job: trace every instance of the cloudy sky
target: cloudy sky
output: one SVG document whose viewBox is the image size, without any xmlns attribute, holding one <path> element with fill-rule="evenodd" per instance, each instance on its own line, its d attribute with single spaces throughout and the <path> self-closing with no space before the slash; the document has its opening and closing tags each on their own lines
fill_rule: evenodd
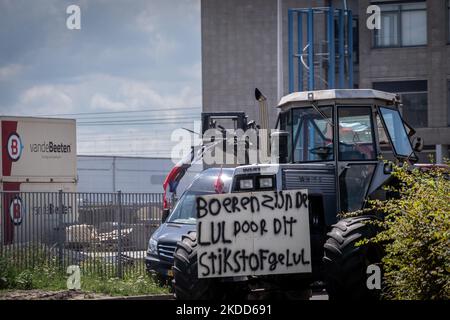
<svg viewBox="0 0 450 320">
<path fill-rule="evenodd" d="M 30 115 L 61 116 L 77 119 L 78 153 L 156 156 L 170 156 L 171 147 L 176 142 L 168 143 L 173 130 L 182 127 L 193 129 L 193 121 L 200 118 L 201 107 L 200 0 L 47 0 L 0 0 L 0 115 Z M 66 26 L 66 9 L 71 3 L 81 7 L 81 30 L 69 30 Z"/>
</svg>

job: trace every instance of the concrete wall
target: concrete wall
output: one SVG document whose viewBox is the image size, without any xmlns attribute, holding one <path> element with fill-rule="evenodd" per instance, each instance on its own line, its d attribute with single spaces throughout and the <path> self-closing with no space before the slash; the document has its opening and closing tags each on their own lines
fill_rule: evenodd
<svg viewBox="0 0 450 320">
<path fill-rule="evenodd" d="M 277 89 L 276 84 L 276 45 L 277 41 L 276 0 L 202 0 L 201 7 L 202 42 L 203 112 L 224 111 L 244 111 L 249 115 L 249 119 L 258 121 L 258 105 L 254 97 L 254 88 L 258 87 L 268 98 L 269 107 L 276 104 Z M 276 113 L 275 108 L 270 108 L 270 115 L 273 126 Z"/>
</svg>

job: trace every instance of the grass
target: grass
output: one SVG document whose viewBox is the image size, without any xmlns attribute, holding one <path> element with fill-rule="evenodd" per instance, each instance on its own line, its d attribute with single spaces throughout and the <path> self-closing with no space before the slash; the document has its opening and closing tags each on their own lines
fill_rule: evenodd
<svg viewBox="0 0 450 320">
<path fill-rule="evenodd" d="M 148 275 L 132 275 L 125 275 L 123 279 L 115 278 L 101 279 L 98 277 L 88 276 L 82 278 L 81 285 L 84 291 L 107 294 L 113 296 L 126 296 L 152 294 L 165 294 L 169 293 L 168 288 L 161 287 L 154 282 Z"/>
<path fill-rule="evenodd" d="M 3 253 L 0 257 L 0 290 L 27 290 L 38 289 L 48 291 L 56 291 L 67 290 L 67 282 L 68 276 L 65 269 L 60 268 L 55 258 L 49 259 L 47 255 L 40 249 L 26 251 L 33 252 L 32 256 L 26 256 L 26 258 L 33 262 L 21 264 L 28 267 L 18 267 L 17 261 L 9 254 Z M 110 275 L 116 274 L 114 267 L 98 263 L 92 264 L 84 264 L 80 265 L 81 275 L 81 291 L 86 292 L 99 293 L 114 296 L 125 296 L 155 294 L 168 294 L 170 290 L 166 287 L 161 287 L 146 273 L 144 268 L 131 267 L 125 268 L 123 278 L 118 278 Z M 15 254 L 14 256 L 20 256 L 23 263 L 24 256 Z"/>
</svg>

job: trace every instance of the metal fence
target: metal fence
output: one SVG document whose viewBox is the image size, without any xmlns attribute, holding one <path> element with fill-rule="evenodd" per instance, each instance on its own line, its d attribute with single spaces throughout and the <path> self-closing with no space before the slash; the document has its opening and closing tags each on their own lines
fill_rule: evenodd
<svg viewBox="0 0 450 320">
<path fill-rule="evenodd" d="M 83 272 L 95 272 L 103 275 L 122 277 L 127 272 L 145 272 L 145 258 L 149 237 L 160 224 L 162 213 L 162 194 L 146 193 L 79 193 L 58 191 L 60 192 L 0 192 L 1 200 L 0 205 L 1 209 L 0 228 L 1 240 L 0 255 L 19 268 L 29 268 L 44 263 L 52 263 L 65 268 L 70 265 L 79 265 Z"/>
</svg>

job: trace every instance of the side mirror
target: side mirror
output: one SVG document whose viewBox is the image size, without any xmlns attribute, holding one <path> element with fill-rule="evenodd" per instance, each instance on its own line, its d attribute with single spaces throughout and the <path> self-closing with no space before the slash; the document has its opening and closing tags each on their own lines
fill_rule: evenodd
<svg viewBox="0 0 450 320">
<path fill-rule="evenodd" d="M 163 209 L 161 221 L 163 223 L 165 223 L 170 213 L 170 209 Z"/>
<path fill-rule="evenodd" d="M 420 152 L 422 151 L 424 147 L 424 143 L 422 138 L 420 137 L 415 137 L 412 144 L 413 146 L 413 150 L 416 152 Z"/>
</svg>

